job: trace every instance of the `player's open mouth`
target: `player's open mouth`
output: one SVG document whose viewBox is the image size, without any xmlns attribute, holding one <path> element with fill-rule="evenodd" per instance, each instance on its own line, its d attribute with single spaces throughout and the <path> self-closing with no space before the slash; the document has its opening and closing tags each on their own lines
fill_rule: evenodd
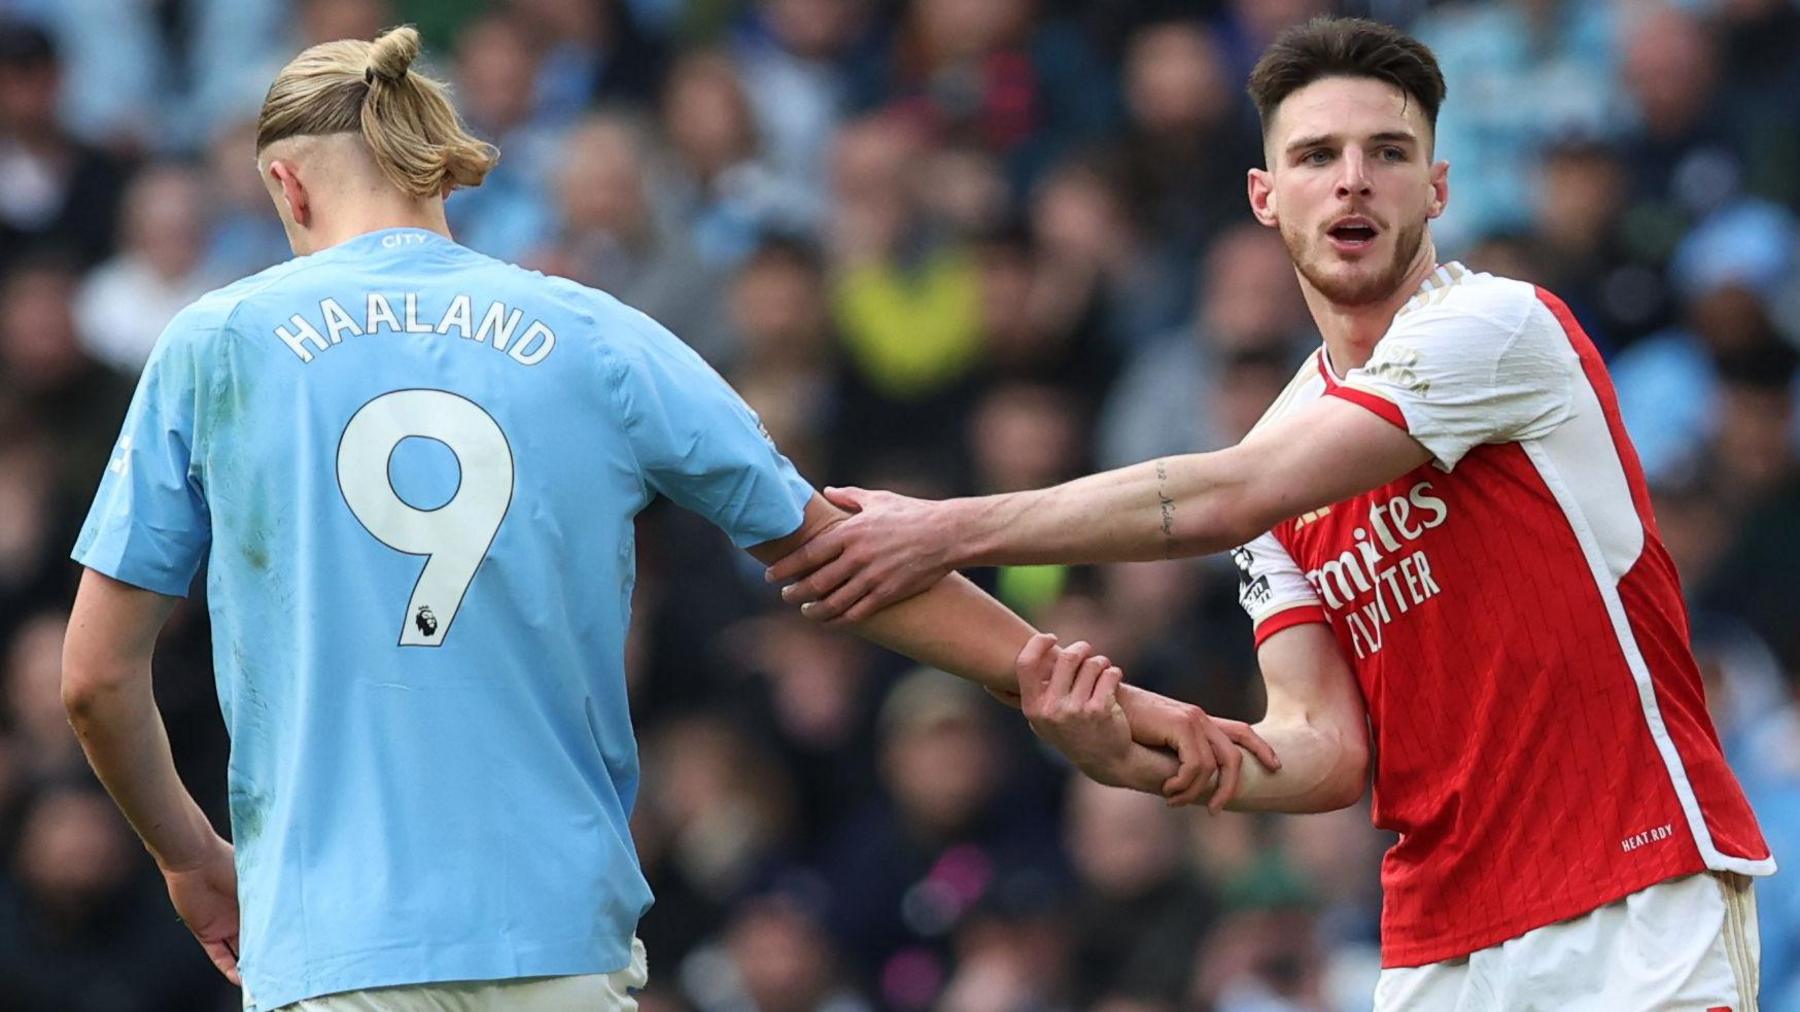
<svg viewBox="0 0 1800 1012">
<path fill-rule="evenodd" d="M 1365 250 L 1372 247 L 1380 231 L 1369 219 L 1359 216 L 1350 216 L 1334 222 L 1326 231 L 1333 246 L 1341 252 L 1355 252 Z"/>
</svg>

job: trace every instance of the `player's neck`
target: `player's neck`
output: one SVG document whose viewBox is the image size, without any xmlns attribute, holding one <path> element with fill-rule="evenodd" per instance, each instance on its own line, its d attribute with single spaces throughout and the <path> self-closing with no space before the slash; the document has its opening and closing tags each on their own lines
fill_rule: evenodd
<svg viewBox="0 0 1800 1012">
<path fill-rule="evenodd" d="M 1366 363 L 1373 354 L 1375 347 L 1391 326 L 1394 318 L 1437 266 L 1435 247 L 1427 234 L 1412 266 L 1391 294 L 1381 301 L 1351 306 L 1335 303 L 1302 278 L 1301 285 L 1309 309 L 1323 339 L 1331 367 L 1339 376 Z"/>
<path fill-rule="evenodd" d="M 380 201 L 344 208 L 333 214 L 321 216 L 310 231 L 314 251 L 322 250 L 372 232 L 395 228 L 415 228 L 434 232 L 447 238 L 451 237 L 444 211 L 444 202 L 440 199 L 400 202 Z"/>
</svg>

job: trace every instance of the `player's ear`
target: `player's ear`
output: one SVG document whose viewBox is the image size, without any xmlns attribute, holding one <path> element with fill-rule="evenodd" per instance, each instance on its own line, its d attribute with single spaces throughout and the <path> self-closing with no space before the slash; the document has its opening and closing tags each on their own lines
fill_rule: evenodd
<svg viewBox="0 0 1800 1012">
<path fill-rule="evenodd" d="M 1253 214 L 1260 223 L 1268 227 L 1277 227 L 1278 219 L 1275 192 L 1271 173 L 1263 169 L 1253 168 L 1248 171 L 1247 184 L 1249 202 Z"/>
<path fill-rule="evenodd" d="M 280 198 L 287 206 L 290 219 L 297 225 L 303 228 L 310 227 L 311 211 L 309 196 L 292 163 L 280 159 L 271 161 L 268 171 L 271 178 L 279 188 Z"/>
<path fill-rule="evenodd" d="M 1447 161 L 1439 160 L 1431 166 L 1430 182 L 1433 192 L 1427 211 L 1427 219 L 1435 219 L 1443 213 L 1447 206 L 1449 198 L 1448 172 L 1450 167 Z"/>
</svg>

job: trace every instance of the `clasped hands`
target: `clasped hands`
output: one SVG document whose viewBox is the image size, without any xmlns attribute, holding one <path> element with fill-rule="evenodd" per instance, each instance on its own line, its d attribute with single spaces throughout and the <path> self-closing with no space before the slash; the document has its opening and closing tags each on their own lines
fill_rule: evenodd
<svg viewBox="0 0 1800 1012">
<path fill-rule="evenodd" d="M 1035 634 L 1016 660 L 1021 709 L 1037 734 L 1065 755 L 1083 773 L 1098 782 L 1162 795 L 1170 806 L 1204 803 L 1216 814 L 1235 796 L 1241 780 L 1243 752 L 1248 751 L 1271 773 L 1281 764 L 1272 749 L 1246 723 L 1209 717 L 1201 708 L 1124 684 L 1122 670 L 1081 640 L 1063 648 L 1052 634 Z"/>
<path fill-rule="evenodd" d="M 1026 645 L 1016 662 L 1021 707 L 1037 734 L 1067 756 L 1084 773 L 1099 782 L 1161 794 L 1172 806 L 1204 802 L 1216 813 L 1235 796 L 1241 779 L 1242 746 L 1272 773 L 1281 765 L 1273 750 L 1244 722 L 1212 718 L 1200 708 L 1122 683 L 1123 673 L 1083 641 L 1062 648 L 1054 636 L 1039 634 Z M 827 488 L 824 497 L 850 514 L 768 568 L 767 580 L 785 585 L 781 596 L 813 620 L 829 624 L 858 621 L 932 586 L 958 563 L 949 547 L 962 539 L 951 504 L 878 491 Z"/>
</svg>

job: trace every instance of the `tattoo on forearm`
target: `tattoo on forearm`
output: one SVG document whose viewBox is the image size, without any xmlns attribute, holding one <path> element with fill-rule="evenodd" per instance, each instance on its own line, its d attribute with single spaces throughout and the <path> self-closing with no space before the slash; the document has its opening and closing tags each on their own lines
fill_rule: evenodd
<svg viewBox="0 0 1800 1012">
<path fill-rule="evenodd" d="M 1159 459 L 1155 464 L 1155 471 L 1158 481 L 1157 495 L 1159 500 L 1161 520 L 1161 530 L 1164 537 L 1165 557 L 1174 557 L 1175 541 L 1173 530 L 1173 522 L 1176 502 L 1167 494 L 1166 487 L 1168 477 L 1165 463 Z"/>
</svg>

